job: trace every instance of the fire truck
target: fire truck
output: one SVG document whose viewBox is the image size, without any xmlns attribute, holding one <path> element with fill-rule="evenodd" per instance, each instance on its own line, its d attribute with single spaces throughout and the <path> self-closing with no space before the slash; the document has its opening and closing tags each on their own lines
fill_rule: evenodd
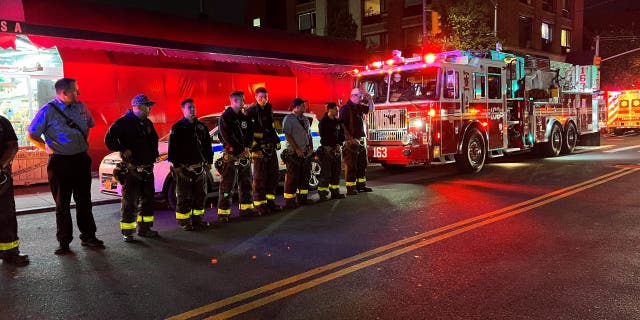
<svg viewBox="0 0 640 320">
<path fill-rule="evenodd" d="M 605 91 L 605 97 L 607 104 L 607 127 L 616 135 L 622 135 L 627 131 L 640 129 L 640 90 L 624 90 L 620 91 Z"/>
<path fill-rule="evenodd" d="M 404 58 L 395 50 L 392 59 L 370 63 L 364 71 L 354 70 L 357 85 L 368 92 L 375 105 L 375 110 L 366 116 L 368 161 L 390 167 L 455 163 L 462 172 L 479 172 L 488 158 L 499 157 L 509 153 L 537 150 L 549 158 L 572 152 L 579 141 L 591 144 L 599 144 L 598 107 L 593 84 L 583 80 L 597 80 L 597 69 L 593 66 L 583 67 L 552 61 L 544 57 L 519 55 L 496 51 L 477 52 L 455 51 Z"/>
</svg>

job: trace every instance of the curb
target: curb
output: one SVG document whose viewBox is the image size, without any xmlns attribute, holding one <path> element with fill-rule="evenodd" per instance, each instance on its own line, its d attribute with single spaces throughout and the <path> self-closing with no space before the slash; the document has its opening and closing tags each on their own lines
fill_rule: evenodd
<svg viewBox="0 0 640 320">
<path fill-rule="evenodd" d="M 43 207 L 37 207 L 20 210 L 16 210 L 16 215 L 22 215 L 38 213 L 51 212 L 55 211 L 55 206 L 47 206 Z M 121 201 L 120 197 L 115 199 L 110 199 L 100 200 L 92 202 L 92 205 L 95 206 L 110 204 L 122 202 Z M 71 209 L 73 209 L 77 206 L 75 204 L 71 204 Z"/>
</svg>

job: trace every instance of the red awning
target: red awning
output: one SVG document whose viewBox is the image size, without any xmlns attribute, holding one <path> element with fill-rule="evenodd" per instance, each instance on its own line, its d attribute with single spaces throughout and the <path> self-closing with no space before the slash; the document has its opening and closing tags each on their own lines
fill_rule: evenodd
<svg viewBox="0 0 640 320">
<path fill-rule="evenodd" d="M 15 45 L 16 35 L 14 34 L 0 34 L 0 48 L 5 49 L 11 48 L 15 50 Z"/>
<path fill-rule="evenodd" d="M 36 46 L 42 48 L 49 48 L 53 47 L 62 48 L 68 48 L 83 49 L 101 51 L 110 51 L 149 55 L 158 55 L 158 49 L 153 47 L 141 46 L 117 43 L 88 40 L 71 39 L 45 36 L 28 35 L 28 39 Z"/>
</svg>

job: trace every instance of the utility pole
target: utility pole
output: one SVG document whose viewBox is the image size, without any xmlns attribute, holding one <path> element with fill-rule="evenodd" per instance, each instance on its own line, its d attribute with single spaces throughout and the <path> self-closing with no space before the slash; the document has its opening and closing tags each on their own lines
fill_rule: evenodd
<svg viewBox="0 0 640 320">
<path fill-rule="evenodd" d="M 427 2 L 426 0 L 422 0 L 422 4 L 423 8 L 422 13 L 422 54 L 424 54 L 426 41 L 427 33 L 427 28 L 426 24 L 427 18 Z"/>
<path fill-rule="evenodd" d="M 493 35 L 496 39 L 497 37 L 497 26 L 498 8 L 498 0 L 492 0 L 491 2 L 494 6 L 494 20 L 493 31 Z"/>
</svg>

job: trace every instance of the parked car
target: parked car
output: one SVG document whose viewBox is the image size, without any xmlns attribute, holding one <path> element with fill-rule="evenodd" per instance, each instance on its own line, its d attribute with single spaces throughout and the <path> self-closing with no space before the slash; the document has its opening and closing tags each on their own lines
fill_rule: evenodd
<svg viewBox="0 0 640 320">
<path fill-rule="evenodd" d="M 154 174 L 156 198 L 162 200 L 166 200 L 167 204 L 170 208 L 175 209 L 176 201 L 175 182 L 171 174 L 171 163 L 167 161 L 168 143 L 169 136 L 168 134 L 159 139 L 158 151 L 160 155 L 155 164 L 153 170 Z M 122 196 L 121 185 L 113 178 L 113 169 L 121 160 L 119 152 L 113 152 L 104 157 L 99 167 L 100 189 L 102 193 Z M 198 120 L 205 124 L 209 130 L 213 141 L 212 145 L 212 149 L 214 153 L 214 161 L 222 156 L 223 147 L 218 138 L 218 121 L 222 112 L 199 117 Z M 283 179 L 286 168 L 280 157 L 281 152 L 286 146 L 285 137 L 282 131 L 282 123 L 285 116 L 291 112 L 287 111 L 274 110 L 274 127 L 283 143 L 283 148 L 277 151 L 281 177 Z M 216 198 L 220 179 L 220 173 L 212 166 L 211 170 L 208 175 L 208 198 Z M 305 113 L 311 123 L 311 131 L 314 147 L 319 146 L 320 140 L 318 129 L 318 122 L 315 114 Z M 314 160 L 311 167 L 310 188 L 315 189 L 318 183 L 318 177 L 321 169 L 319 164 Z"/>
</svg>

